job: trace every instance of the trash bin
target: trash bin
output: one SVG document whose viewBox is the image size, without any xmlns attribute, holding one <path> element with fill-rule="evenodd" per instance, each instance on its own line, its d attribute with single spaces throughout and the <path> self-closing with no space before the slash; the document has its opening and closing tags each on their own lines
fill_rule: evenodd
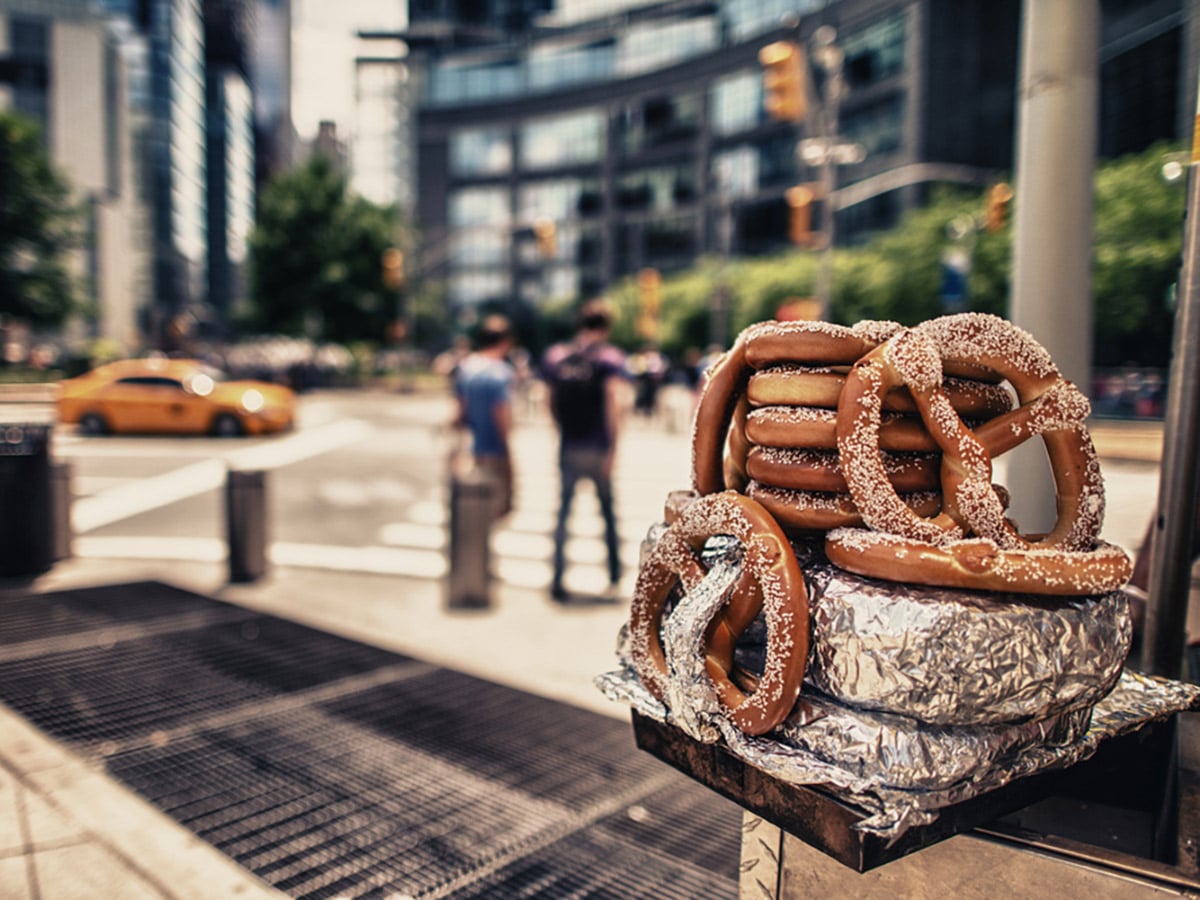
<svg viewBox="0 0 1200 900">
<path fill-rule="evenodd" d="M 229 578 L 232 583 L 253 582 L 267 573 L 267 528 L 265 472 L 258 470 L 231 470 L 227 472 L 226 493 L 226 529 L 228 548 Z"/>
<path fill-rule="evenodd" d="M 49 448 L 53 427 L 45 424 L 0 424 L 0 552 L 0 577 L 20 577 L 37 575 L 50 569 L 55 560 L 55 509 Z"/>
<path fill-rule="evenodd" d="M 485 472 L 476 469 L 461 473 L 456 472 L 451 476 L 450 495 L 450 554 L 447 586 L 449 607 L 458 609 L 485 608 L 490 604 L 490 531 L 495 509 L 495 483 Z"/>
</svg>

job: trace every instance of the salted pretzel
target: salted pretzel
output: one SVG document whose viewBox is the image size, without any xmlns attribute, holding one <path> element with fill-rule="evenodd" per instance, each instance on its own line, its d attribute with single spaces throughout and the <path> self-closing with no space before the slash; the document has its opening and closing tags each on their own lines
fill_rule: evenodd
<svg viewBox="0 0 1200 900">
<path fill-rule="evenodd" d="M 848 489 L 840 467 L 836 451 L 804 448 L 784 448 L 768 446 L 754 446 L 747 454 L 745 471 L 749 478 L 760 483 L 782 488 L 833 493 L 846 493 Z M 880 457 L 888 479 L 897 492 L 940 491 L 940 460 L 937 454 L 900 454 L 883 452 Z"/>
<path fill-rule="evenodd" d="M 851 327 L 811 321 L 779 322 L 770 321 L 746 328 L 709 372 L 697 408 L 693 436 L 692 465 L 693 485 L 700 494 L 714 493 L 728 487 L 725 476 L 725 447 L 735 410 L 744 396 L 752 370 L 784 361 L 816 366 L 833 365 L 850 365 L 901 327 L 895 323 L 866 321 Z M 735 455 L 735 471 L 740 461 Z"/>
<path fill-rule="evenodd" d="M 756 372 L 749 377 L 746 395 L 751 404 L 756 407 L 777 405 L 815 407 L 836 409 L 846 377 L 845 372 L 779 364 Z M 1012 396 L 1000 384 L 948 376 L 943 381 L 943 388 L 953 408 L 962 417 L 984 419 L 1012 410 Z M 917 406 L 908 391 L 897 388 L 884 395 L 882 408 L 889 412 L 917 412 Z"/>
<path fill-rule="evenodd" d="M 860 528 L 839 528 L 826 534 L 825 549 L 829 560 L 839 567 L 864 576 L 936 586 L 992 591 L 1064 596 L 1087 596 L 1119 589 L 1127 582 L 1133 569 L 1127 551 L 1101 540 L 1092 551 L 1067 551 L 1059 549 L 1004 550 L 988 538 L 966 539 L 939 545 Z"/>
<path fill-rule="evenodd" d="M 1028 334 L 996 316 L 968 313 L 936 319 L 897 334 L 865 355 L 849 373 L 839 403 L 836 431 L 840 465 L 852 497 L 866 524 L 873 529 L 935 544 L 944 544 L 970 533 L 991 539 L 1003 549 L 1058 548 L 1069 551 L 1088 551 L 1095 545 L 1103 519 L 1103 484 L 1096 455 L 1084 423 L 1091 409 L 1082 394 L 1061 376 L 1045 350 Z M 1020 407 L 988 423 L 988 434 L 1000 445 L 1013 443 L 1003 437 L 1005 427 L 1012 436 L 1040 434 L 1046 445 L 1056 486 L 1058 517 L 1053 530 L 1036 541 L 1023 537 L 1009 522 L 991 484 L 991 453 L 978 435 L 965 425 L 950 405 L 942 388 L 944 359 L 988 369 L 1005 378 L 1016 392 Z M 933 518 L 920 517 L 902 502 L 889 483 L 879 455 L 882 398 L 896 386 L 906 386 L 916 402 L 927 430 L 941 449 L 942 510 Z"/>
<path fill-rule="evenodd" d="M 788 406 L 772 406 L 752 410 L 746 415 L 745 436 L 752 445 L 805 449 L 837 449 L 837 410 L 812 407 Z M 940 449 L 918 416 L 881 413 L 879 432 L 880 449 L 904 452 L 931 452 Z"/>
<path fill-rule="evenodd" d="M 759 503 L 789 532 L 805 532 L 826 531 L 834 528 L 863 526 L 864 521 L 850 493 L 822 492 L 782 488 L 751 481 L 746 488 L 747 495 Z M 933 491 L 898 494 L 915 514 L 926 517 L 934 516 L 940 511 L 942 499 L 940 492 Z"/>
<path fill-rule="evenodd" d="M 678 584 L 686 591 L 696 587 L 706 574 L 699 556 L 708 538 L 726 534 L 737 539 L 743 547 L 743 571 L 725 608 L 706 629 L 706 669 L 732 722 L 747 735 L 762 735 L 777 726 L 789 714 L 799 694 L 807 660 L 809 622 L 806 589 L 795 554 L 776 521 L 757 503 L 737 492 L 725 491 L 701 496 L 684 509 L 657 542 L 641 566 L 634 591 L 630 619 L 631 652 L 634 666 L 644 686 L 660 700 L 668 694 L 668 671 L 659 631 L 665 606 Z M 731 680 L 735 639 L 762 612 L 767 626 L 767 654 L 764 669 L 753 692 L 746 694 Z"/>
</svg>

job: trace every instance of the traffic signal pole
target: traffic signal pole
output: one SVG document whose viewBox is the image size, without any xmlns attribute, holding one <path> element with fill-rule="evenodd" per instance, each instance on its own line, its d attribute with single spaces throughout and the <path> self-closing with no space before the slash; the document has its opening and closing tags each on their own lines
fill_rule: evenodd
<svg viewBox="0 0 1200 900">
<path fill-rule="evenodd" d="M 1091 259 L 1093 235 L 1093 179 L 1096 149 L 1098 90 L 1099 0 L 1024 0 L 1017 110 L 1018 131 L 1014 206 L 1013 265 L 1009 318 L 1045 346 L 1066 378 L 1076 383 L 1085 394 L 1090 390 L 1092 329 Z M 1008 454 L 1008 483 L 1015 485 L 1011 513 L 1024 533 L 1045 533 L 1056 519 L 1055 489 L 1041 442 L 1028 442 Z"/>
</svg>

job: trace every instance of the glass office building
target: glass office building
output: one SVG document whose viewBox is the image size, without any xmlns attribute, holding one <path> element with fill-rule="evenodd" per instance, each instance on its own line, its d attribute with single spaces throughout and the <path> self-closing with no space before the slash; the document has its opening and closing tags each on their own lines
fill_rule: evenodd
<svg viewBox="0 0 1200 900">
<path fill-rule="evenodd" d="M 948 181 L 981 187 L 1012 169 L 1021 4 L 1016 0 L 725 0 L 713 3 L 557 4 L 511 2 L 475 4 L 432 0 L 411 4 L 406 42 L 418 85 L 415 219 L 423 237 L 427 273 L 446 282 L 451 303 L 464 308 L 486 302 L 588 296 L 648 266 L 665 272 L 690 266 L 703 255 L 768 253 L 788 246 L 787 188 L 820 180 L 820 169 L 798 157 L 798 144 L 823 135 L 816 114 L 797 127 L 765 116 L 758 50 L 775 39 L 796 38 L 808 46 L 819 27 L 833 25 L 843 58 L 844 91 L 838 109 L 837 138 L 860 147 L 863 160 L 836 166 L 833 200 L 817 205 L 816 220 L 834 208 L 838 243 L 851 242 L 896 223 L 905 210 L 922 203 L 932 182 Z M 1180 0 L 1144 4 L 1109 2 L 1102 6 L 1102 153 L 1108 155 L 1178 134 L 1187 100 L 1177 88 L 1194 69 Z M 555 221 L 558 240 L 554 259 L 539 257 L 528 226 L 539 217 Z M 1150 103 L 1131 103 L 1133 91 L 1154 91 Z M 814 94 L 821 96 L 823 71 L 815 66 Z"/>
</svg>

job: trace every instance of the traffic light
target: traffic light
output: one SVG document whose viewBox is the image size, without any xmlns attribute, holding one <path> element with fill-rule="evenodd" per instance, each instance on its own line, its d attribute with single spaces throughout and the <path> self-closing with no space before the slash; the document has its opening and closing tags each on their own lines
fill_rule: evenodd
<svg viewBox="0 0 1200 900">
<path fill-rule="evenodd" d="M 539 218 L 533 224 L 533 230 L 539 255 L 548 259 L 557 256 L 557 242 L 556 225 L 554 221 L 547 218 Z"/>
<path fill-rule="evenodd" d="M 640 336 L 648 340 L 656 340 L 657 336 L 661 306 L 661 276 L 657 269 L 651 268 L 642 268 L 637 275 L 637 283 L 639 298 L 639 313 L 637 321 L 637 329 Z"/>
<path fill-rule="evenodd" d="M 661 306 L 661 276 L 657 269 L 651 268 L 643 268 L 638 272 L 637 281 L 639 296 L 639 307 L 642 312 L 657 316 Z"/>
<path fill-rule="evenodd" d="M 812 207 L 817 193 L 808 185 L 797 185 L 785 191 L 785 199 L 789 209 L 789 240 L 795 245 L 804 247 L 811 246 L 813 241 L 812 218 Z"/>
<path fill-rule="evenodd" d="M 1010 204 L 1013 197 L 1013 191 L 1007 183 L 1000 182 L 990 187 L 986 194 L 983 227 L 989 232 L 993 233 L 1002 230 L 1007 222 Z"/>
<path fill-rule="evenodd" d="M 804 119 L 806 111 L 806 93 L 805 60 L 803 49 L 799 44 L 789 41 L 777 41 L 762 48 L 757 56 L 763 68 L 764 107 L 771 119 L 799 123 Z"/>
<path fill-rule="evenodd" d="M 385 287 L 391 290 L 399 290 L 403 288 L 405 280 L 404 265 L 404 253 L 396 247 L 387 247 L 381 255 L 382 279 Z"/>
</svg>

